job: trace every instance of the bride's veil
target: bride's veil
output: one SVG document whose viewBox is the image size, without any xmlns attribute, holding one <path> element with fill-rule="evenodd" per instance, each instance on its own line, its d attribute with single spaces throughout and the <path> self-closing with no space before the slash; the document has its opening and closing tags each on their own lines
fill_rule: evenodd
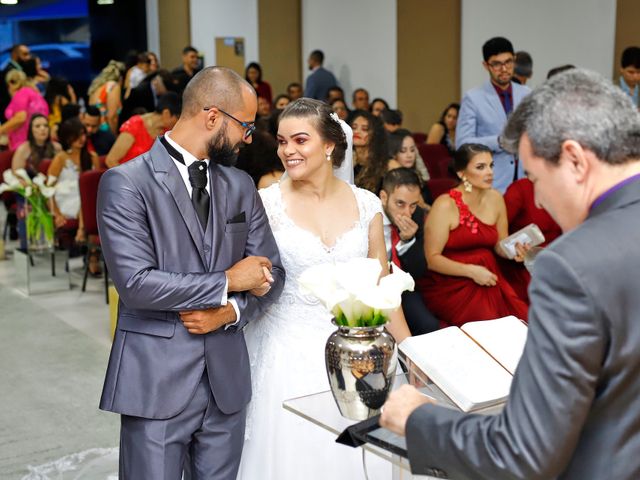
<svg viewBox="0 0 640 480">
<path fill-rule="evenodd" d="M 347 148 L 345 152 L 345 157 L 340 167 L 334 167 L 334 175 L 344 181 L 350 184 L 354 184 L 353 155 L 353 133 L 352 129 L 345 121 L 340 119 L 339 122 L 347 141 Z"/>
</svg>

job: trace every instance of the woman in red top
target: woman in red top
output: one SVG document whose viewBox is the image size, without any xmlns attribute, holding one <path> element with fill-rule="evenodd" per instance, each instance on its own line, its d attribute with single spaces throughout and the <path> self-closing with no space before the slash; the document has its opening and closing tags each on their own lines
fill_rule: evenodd
<svg viewBox="0 0 640 480">
<path fill-rule="evenodd" d="M 455 325 L 459 326 L 469 321 L 485 320 L 510 315 L 526 320 L 528 308 L 503 277 L 498 267 L 495 254 L 505 256 L 498 246 L 499 240 L 507 236 L 507 215 L 503 198 L 497 190 L 492 189 L 493 173 L 493 162 L 490 150 L 485 145 L 465 144 L 458 149 L 454 157 L 455 169 L 462 182 L 447 195 L 441 195 L 434 203 L 425 223 L 425 255 L 429 271 L 418 283 L 418 287 L 428 307 L 444 326 Z M 524 250 L 518 245 L 518 260 L 522 262 Z"/>
<path fill-rule="evenodd" d="M 262 80 L 262 71 L 261 67 L 258 63 L 252 62 L 247 65 L 245 72 L 245 78 L 254 88 L 256 90 L 257 96 L 265 99 L 270 106 L 272 102 L 272 90 L 270 84 L 267 82 Z"/>
<path fill-rule="evenodd" d="M 179 97 L 176 93 L 170 92 L 158 98 L 155 112 L 131 116 L 120 128 L 120 133 L 108 154 L 105 161 L 108 168 L 111 168 L 134 158 L 150 150 L 156 137 L 172 129 L 177 121 L 181 109 Z"/>
<path fill-rule="evenodd" d="M 538 208 L 535 204 L 533 185 L 530 180 L 523 178 L 511 184 L 503 196 L 506 205 L 509 228 L 509 234 L 514 233 L 532 223 L 536 224 L 540 228 L 546 240 L 541 246 L 545 246 L 561 235 L 562 231 L 558 225 L 544 209 Z M 525 302 L 529 303 L 527 290 L 531 276 L 523 265 L 508 261 L 501 261 L 501 268 L 505 276 L 516 292 Z"/>
</svg>

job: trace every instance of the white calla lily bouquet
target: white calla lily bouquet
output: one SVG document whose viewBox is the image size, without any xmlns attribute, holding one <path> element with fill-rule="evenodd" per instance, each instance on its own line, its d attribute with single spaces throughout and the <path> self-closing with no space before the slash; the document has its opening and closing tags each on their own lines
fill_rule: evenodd
<svg viewBox="0 0 640 480">
<path fill-rule="evenodd" d="M 54 227 L 52 215 L 50 213 L 47 204 L 47 200 L 53 196 L 58 188 L 47 185 L 47 178 L 43 173 L 38 174 L 35 178 L 31 179 L 25 169 L 19 169 L 14 172 L 8 168 L 3 174 L 4 183 L 0 184 L 0 194 L 8 191 L 16 193 L 24 197 L 29 208 L 29 212 L 26 218 L 27 237 L 30 243 L 36 239 L 44 236 L 47 243 L 52 244 L 54 235 Z M 61 185 L 60 188 L 67 188 L 67 185 Z"/>
<path fill-rule="evenodd" d="M 337 325 L 351 327 L 373 327 L 382 325 L 389 321 L 389 314 L 401 306 L 401 294 L 406 290 L 413 291 L 415 284 L 411 275 L 396 268 L 394 273 L 380 278 L 382 267 L 378 259 L 366 258 L 355 258 L 348 261 L 313 266 L 304 271 L 298 280 L 304 294 L 310 294 L 319 299 L 334 316 Z"/>
</svg>

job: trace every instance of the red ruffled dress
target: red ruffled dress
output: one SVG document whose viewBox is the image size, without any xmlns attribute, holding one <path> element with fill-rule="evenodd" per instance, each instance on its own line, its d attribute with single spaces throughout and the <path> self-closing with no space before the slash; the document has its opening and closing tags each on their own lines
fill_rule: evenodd
<svg viewBox="0 0 640 480">
<path fill-rule="evenodd" d="M 469 321 L 487 320 L 512 315 L 524 320 L 527 319 L 528 307 L 516 294 L 499 269 L 493 249 L 498 240 L 498 233 L 495 225 L 487 225 L 475 217 L 463 201 L 461 191 L 450 189 L 449 194 L 455 201 L 460 213 L 460 225 L 449 233 L 449 237 L 442 254 L 449 259 L 462 263 L 480 265 L 497 275 L 498 281 L 496 285 L 491 287 L 479 285 L 469 278 L 445 275 L 429 270 L 423 279 L 418 280 L 417 285 L 429 310 L 440 320 L 442 327 L 454 325 L 460 326 Z"/>
</svg>

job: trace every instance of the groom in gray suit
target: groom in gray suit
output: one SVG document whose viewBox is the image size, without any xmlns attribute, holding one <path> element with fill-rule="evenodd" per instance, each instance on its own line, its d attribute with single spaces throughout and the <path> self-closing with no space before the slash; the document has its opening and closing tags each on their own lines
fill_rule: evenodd
<svg viewBox="0 0 640 480">
<path fill-rule="evenodd" d="M 531 302 L 527 343 L 512 383 L 509 399 L 503 411 L 495 416 L 468 415 L 433 404 L 412 387 L 404 387 L 391 395 L 383 410 L 381 425 L 406 436 L 410 464 L 415 473 L 443 473 L 455 479 L 605 479 L 628 480 L 640 478 L 640 254 L 640 113 L 623 91 L 595 73 L 572 69 L 552 78 L 526 98 L 510 118 L 504 133 L 508 149 L 518 151 L 535 189 L 536 202 L 547 210 L 566 233 L 536 257 L 529 293 Z"/>
<path fill-rule="evenodd" d="M 246 405 L 251 397 L 249 362 L 242 328 L 247 322 L 257 320 L 261 311 L 280 296 L 285 276 L 277 248 L 263 207 L 250 176 L 230 166 L 241 142 L 251 143 L 257 100 L 253 88 L 230 69 L 210 67 L 195 75 L 184 91 L 182 113 L 173 130 L 157 140 L 150 151 L 119 167 L 107 171 L 101 181 L 98 200 L 99 229 L 106 262 L 120 297 L 118 322 L 99 408 L 121 414 L 120 479 L 179 480 L 185 467 L 194 479 L 233 480 L 236 476 L 243 444 Z"/>
</svg>

